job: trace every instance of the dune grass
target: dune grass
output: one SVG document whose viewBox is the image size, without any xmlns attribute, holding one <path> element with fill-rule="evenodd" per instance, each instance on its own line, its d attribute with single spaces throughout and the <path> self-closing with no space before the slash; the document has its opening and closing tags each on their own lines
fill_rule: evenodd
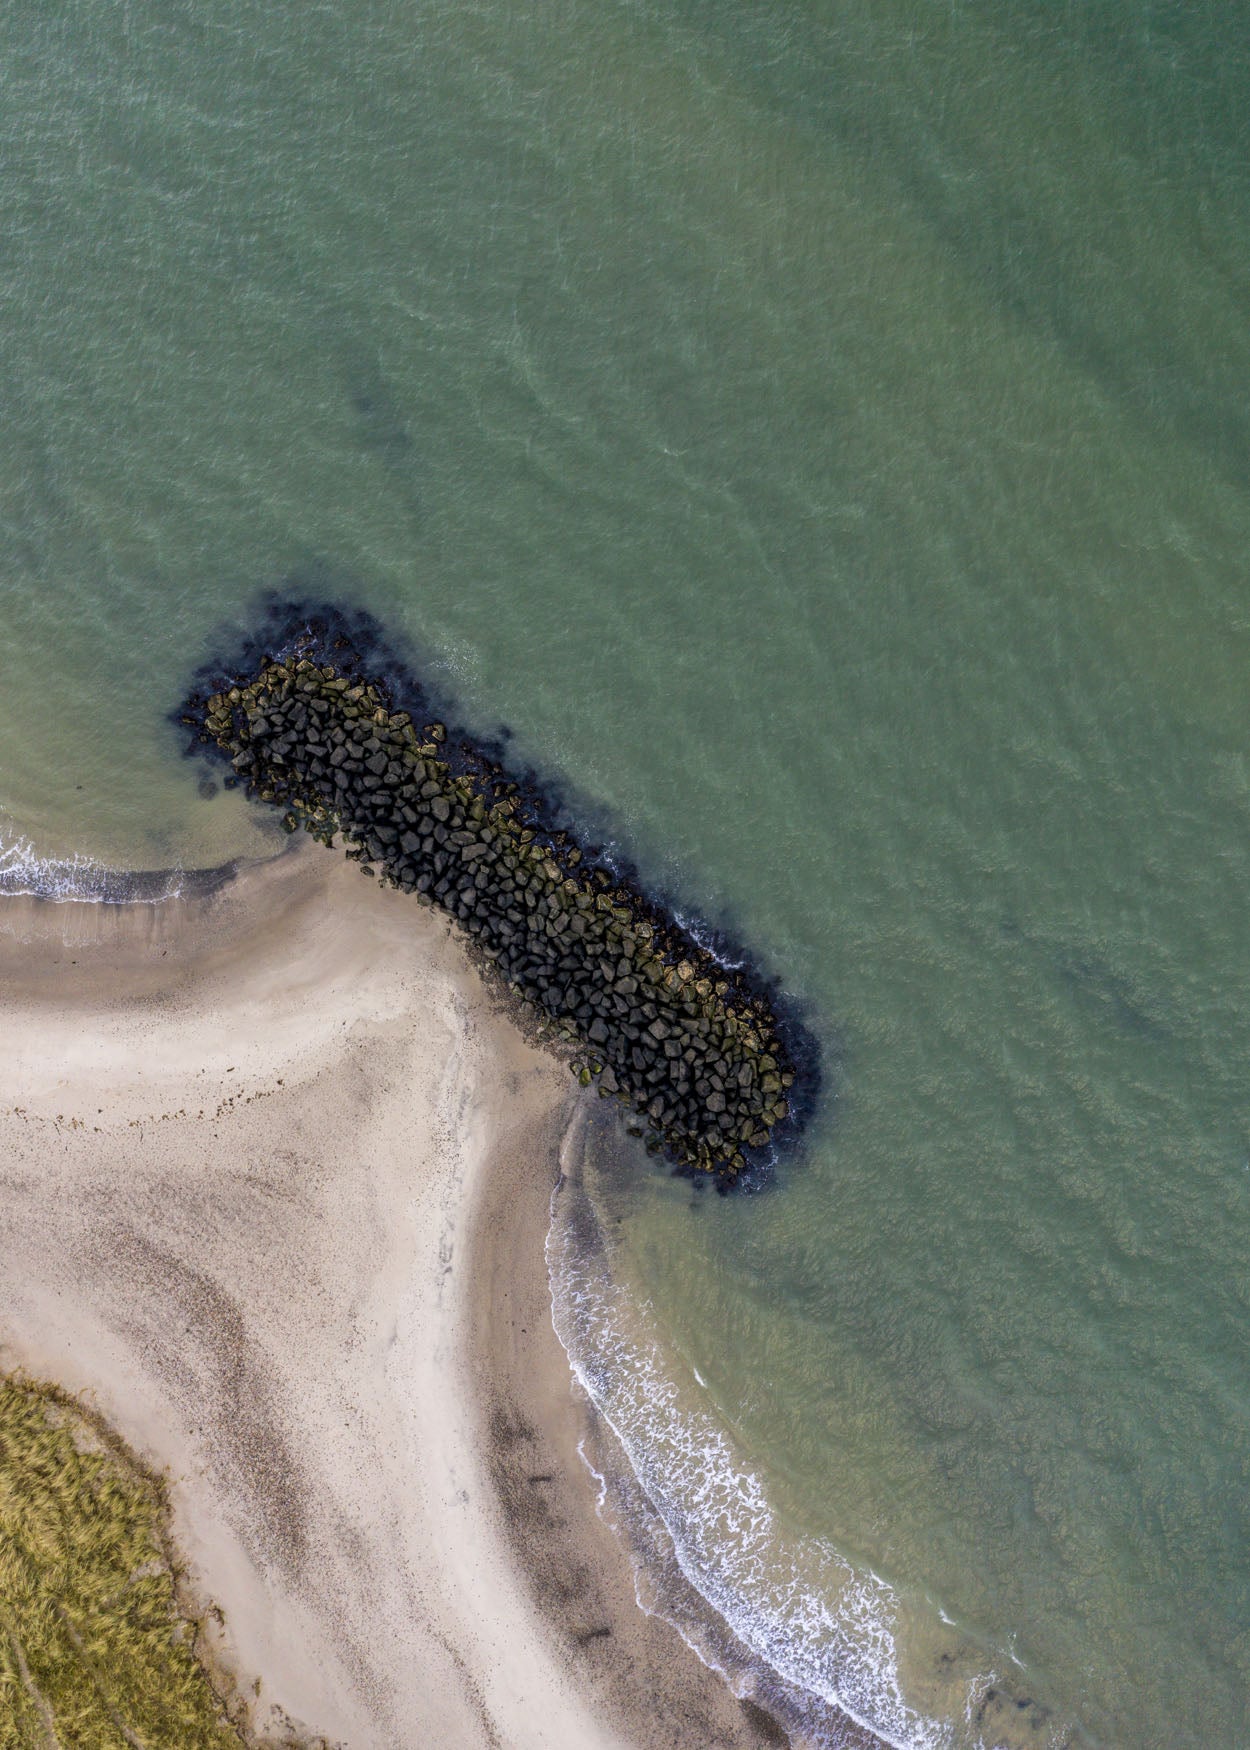
<svg viewBox="0 0 1250 1750">
<path fill-rule="evenodd" d="M 166 1532 L 167 1505 L 163 1488 L 88 1411 L 54 1388 L 0 1377 L 0 1750 L 236 1750 L 248 1740 L 233 1728 L 195 1653 L 196 1630 L 179 1609 L 176 1572 Z"/>
</svg>

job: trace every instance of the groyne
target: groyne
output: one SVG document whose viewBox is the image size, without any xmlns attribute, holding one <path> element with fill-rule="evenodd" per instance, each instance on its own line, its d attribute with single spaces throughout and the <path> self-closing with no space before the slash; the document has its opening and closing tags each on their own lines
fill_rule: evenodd
<svg viewBox="0 0 1250 1750">
<path fill-rule="evenodd" d="M 399 709 L 385 680 L 364 673 L 347 639 L 305 640 L 280 659 L 261 654 L 247 671 L 188 700 L 179 720 L 230 761 L 234 782 L 282 812 L 287 831 L 303 828 L 328 845 L 340 836 L 365 873 L 445 910 L 563 1049 L 580 1081 L 629 1107 L 651 1151 L 664 1151 L 680 1169 L 733 1183 L 791 1118 L 796 1070 L 774 1004 L 744 974 L 726 969 L 646 896 L 586 855 L 570 833 L 550 829 L 498 761 L 463 739 L 449 748 L 446 726 Z"/>
</svg>

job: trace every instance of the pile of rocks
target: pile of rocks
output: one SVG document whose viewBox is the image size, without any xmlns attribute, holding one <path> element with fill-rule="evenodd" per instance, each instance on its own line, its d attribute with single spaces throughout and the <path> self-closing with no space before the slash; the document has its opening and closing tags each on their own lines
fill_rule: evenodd
<svg viewBox="0 0 1250 1750">
<path fill-rule="evenodd" d="M 365 872 L 446 910 L 567 1046 L 578 1078 L 634 1108 L 653 1150 L 664 1148 L 681 1167 L 733 1179 L 789 1112 L 788 1092 L 795 1078 L 769 1001 L 727 972 L 645 898 L 587 860 L 565 834 L 543 831 L 501 769 L 471 755 L 453 765 L 441 723 L 418 728 L 406 712 L 390 709 L 383 688 L 303 656 L 283 661 L 265 660 L 253 676 L 189 706 L 182 719 L 230 757 L 237 779 L 263 801 L 284 807 L 287 830 L 304 827 L 328 845 L 340 831 Z"/>
</svg>

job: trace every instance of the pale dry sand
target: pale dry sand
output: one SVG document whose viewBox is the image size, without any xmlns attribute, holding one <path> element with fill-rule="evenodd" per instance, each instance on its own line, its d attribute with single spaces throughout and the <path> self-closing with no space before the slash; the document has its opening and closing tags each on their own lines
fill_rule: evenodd
<svg viewBox="0 0 1250 1750">
<path fill-rule="evenodd" d="M 542 1242 L 571 1085 L 567 1072 L 524 1042 L 443 922 L 332 855 L 307 846 L 242 872 L 215 894 L 134 907 L 0 900 L 0 1366 L 52 1379 L 85 1396 L 171 1484 L 175 1531 L 195 1597 L 222 1608 L 218 1656 L 253 1702 L 256 1731 L 277 1737 L 290 1726 L 353 1750 L 758 1746 L 785 1738 L 701 1665 L 666 1623 L 637 1610 L 627 1559 L 595 1512 L 592 1482 L 576 1453 L 587 1415 L 551 1326 Z"/>
</svg>

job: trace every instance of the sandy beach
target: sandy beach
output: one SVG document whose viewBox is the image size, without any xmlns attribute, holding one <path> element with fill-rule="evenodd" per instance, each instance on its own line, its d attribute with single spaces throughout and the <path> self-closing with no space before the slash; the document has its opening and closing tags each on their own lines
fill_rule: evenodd
<svg viewBox="0 0 1250 1750">
<path fill-rule="evenodd" d="M 667 1623 L 638 1609 L 628 1557 L 596 1513 L 594 1481 L 577 1455 L 589 1414 L 552 1329 L 542 1239 L 574 1087 L 566 1070 L 524 1040 L 441 917 L 369 882 L 340 858 L 303 845 L 196 895 L 127 907 L 7 899 L 0 903 L 0 1145 L 0 1363 L 80 1392 L 171 1485 L 174 1530 L 194 1599 L 221 1612 L 213 1656 L 250 1703 L 255 1735 L 275 1740 L 292 1731 L 353 1750 L 473 1747 L 744 1746 L 786 1742 L 779 1728 L 702 1666 Z"/>
</svg>

